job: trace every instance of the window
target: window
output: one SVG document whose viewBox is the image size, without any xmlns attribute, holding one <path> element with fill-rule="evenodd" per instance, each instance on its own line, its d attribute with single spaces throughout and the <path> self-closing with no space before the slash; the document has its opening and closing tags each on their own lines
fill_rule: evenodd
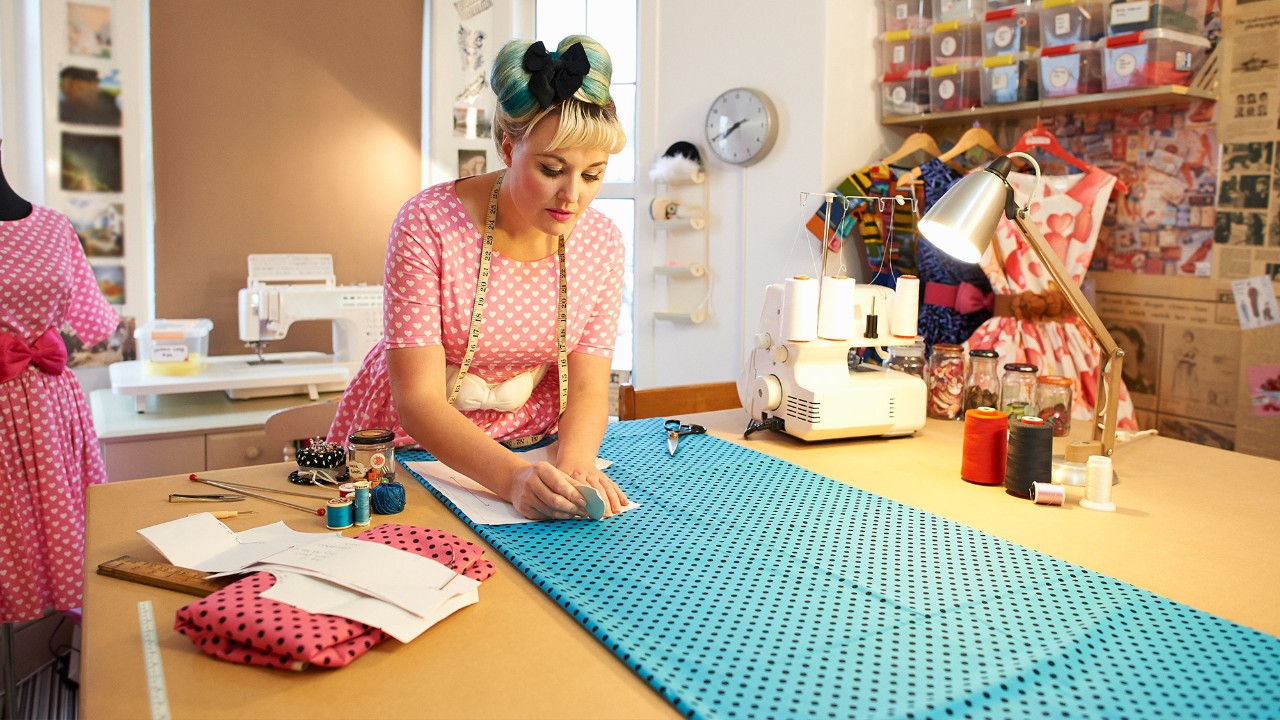
<svg viewBox="0 0 1280 720">
<path fill-rule="evenodd" d="M 618 333 L 612 367 L 616 371 L 632 371 L 634 358 L 634 249 L 636 201 L 636 158 L 635 151 L 636 99 L 636 82 L 638 59 L 637 0 L 536 0 L 535 35 L 551 50 L 565 35 L 586 34 L 596 39 L 609 51 L 613 64 L 611 92 L 628 139 L 626 149 L 611 158 L 602 188 L 592 207 L 611 218 L 621 231 L 626 249 L 627 261 Z"/>
</svg>

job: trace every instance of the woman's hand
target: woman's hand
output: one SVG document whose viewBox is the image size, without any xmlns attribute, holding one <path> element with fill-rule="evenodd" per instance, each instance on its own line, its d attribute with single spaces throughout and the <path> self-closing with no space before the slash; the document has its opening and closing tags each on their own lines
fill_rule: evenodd
<svg viewBox="0 0 1280 720">
<path fill-rule="evenodd" d="M 605 517 L 617 514 L 628 501 L 622 490 L 606 475 L 600 470 L 595 467 L 594 458 L 590 458 L 592 462 L 579 464 L 571 463 L 561 464 L 560 470 L 571 478 L 573 485 L 587 485 L 595 488 L 606 502 Z"/>
<path fill-rule="evenodd" d="M 550 463 L 541 461 L 518 470 L 512 480 L 509 500 L 522 516 L 535 520 L 562 520 L 586 516 L 586 500 L 575 487 L 576 483 Z"/>
</svg>

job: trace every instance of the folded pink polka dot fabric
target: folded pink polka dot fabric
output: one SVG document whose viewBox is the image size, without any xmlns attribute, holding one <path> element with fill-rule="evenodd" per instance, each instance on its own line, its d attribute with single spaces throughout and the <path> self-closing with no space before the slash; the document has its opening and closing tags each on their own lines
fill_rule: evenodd
<svg viewBox="0 0 1280 720">
<path fill-rule="evenodd" d="M 296 670 L 312 666 L 336 668 L 345 666 L 388 637 L 383 631 L 356 621 L 331 615 L 309 613 L 293 606 L 261 597 L 261 593 L 272 587 L 276 579 L 269 573 L 259 571 L 180 609 L 175 617 L 175 630 L 189 637 L 206 654 L 232 662 Z M 494 563 L 482 558 L 484 548 L 443 531 L 396 524 L 384 524 L 356 535 L 356 539 L 381 543 L 430 558 L 477 581 L 484 581 L 494 573 Z"/>
</svg>

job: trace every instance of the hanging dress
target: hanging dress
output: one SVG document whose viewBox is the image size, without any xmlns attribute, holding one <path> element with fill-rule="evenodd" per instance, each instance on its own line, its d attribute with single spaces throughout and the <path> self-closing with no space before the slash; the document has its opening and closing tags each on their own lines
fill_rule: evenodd
<svg viewBox="0 0 1280 720">
<path fill-rule="evenodd" d="M 0 491 L 4 498 L 0 519 L 0 622 L 15 622 L 40 617 L 48 606 L 61 610 L 81 607 L 83 588 L 83 540 L 86 486 L 107 480 L 87 401 L 78 380 L 66 367 L 66 349 L 58 330 L 68 323 L 87 347 L 105 338 L 118 326 L 118 316 L 100 291 L 70 221 L 50 208 L 35 206 L 28 218 L 0 222 L 0 457 Z"/>
<path fill-rule="evenodd" d="M 1097 381 L 1100 351 L 1087 329 L 1071 312 L 1060 292 L 1050 292 L 1050 275 L 1010 221 L 1002 217 L 991 246 L 983 258 L 983 267 L 994 291 L 994 316 L 982 324 L 965 343 L 966 349 L 985 348 L 996 350 L 1000 357 L 999 363 L 1026 362 L 1037 366 L 1041 375 L 1062 375 L 1072 380 L 1074 397 L 1073 418 L 1092 422 L 1098 392 Z M 1077 175 L 1045 176 L 1029 207 L 1029 219 L 1038 228 L 1077 286 L 1082 282 L 1094 251 L 1108 199 L 1117 178 L 1096 167 Z M 1118 427 L 1137 429 L 1133 404 L 1122 381 L 1119 385 Z M 1011 172 L 1008 179 L 1021 206 L 1034 186 L 1034 175 Z"/>
</svg>

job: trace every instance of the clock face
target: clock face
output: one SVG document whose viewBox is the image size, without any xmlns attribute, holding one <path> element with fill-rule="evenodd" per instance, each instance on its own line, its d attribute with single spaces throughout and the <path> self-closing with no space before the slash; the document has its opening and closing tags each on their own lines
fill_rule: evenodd
<svg viewBox="0 0 1280 720">
<path fill-rule="evenodd" d="M 776 111 L 768 97 L 758 91 L 745 88 L 735 88 L 722 93 L 711 105 L 706 117 L 705 134 L 709 148 L 717 157 L 726 162 L 745 166 L 753 164 L 763 158 L 773 146 L 777 136 L 777 124 Z"/>
</svg>

